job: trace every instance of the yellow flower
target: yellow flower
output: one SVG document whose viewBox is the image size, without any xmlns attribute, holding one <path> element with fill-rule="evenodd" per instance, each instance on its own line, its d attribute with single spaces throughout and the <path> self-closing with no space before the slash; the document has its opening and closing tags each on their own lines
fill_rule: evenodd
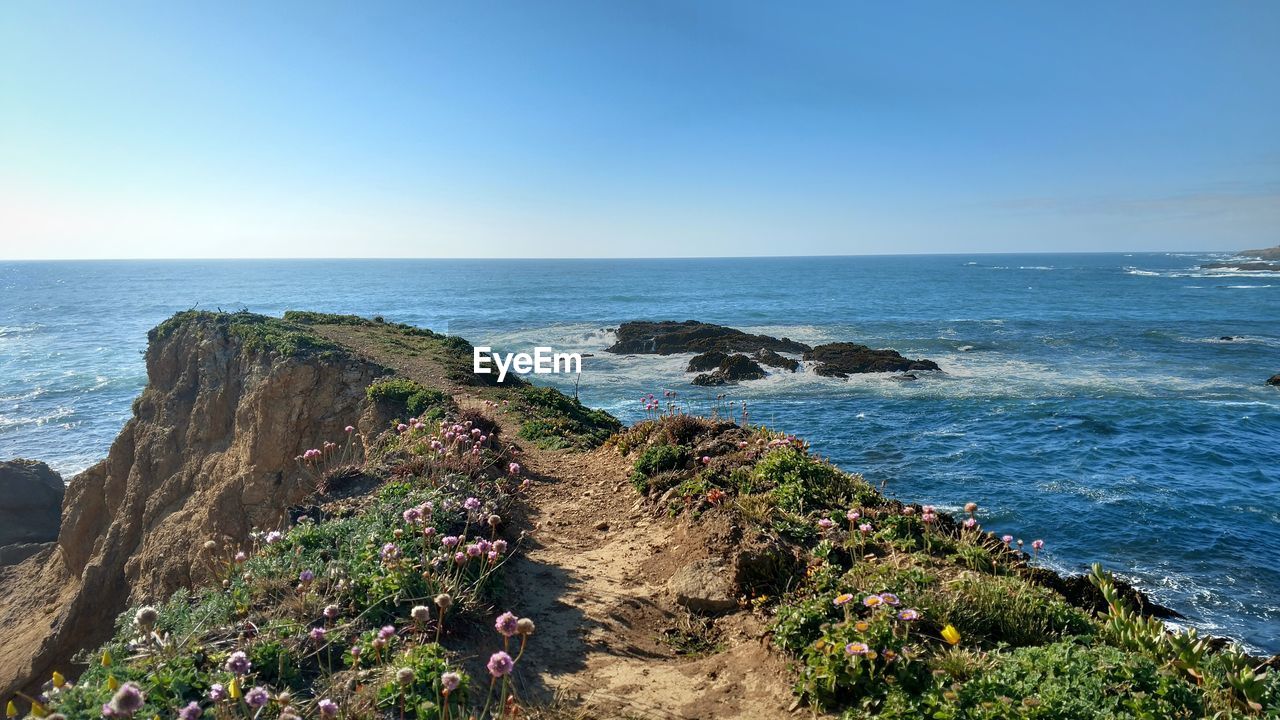
<svg viewBox="0 0 1280 720">
<path fill-rule="evenodd" d="M 107 685 L 109 690 L 114 691 L 119 688 L 119 683 L 113 674 L 108 677 Z"/>
<path fill-rule="evenodd" d="M 33 701 L 30 711 L 30 715 L 37 718 L 42 718 L 48 716 L 48 711 L 46 707 L 40 703 Z"/>
<path fill-rule="evenodd" d="M 101 659 L 101 663 L 102 667 L 110 667 L 112 664 L 112 658 L 110 653 L 108 649 L 108 651 L 104 651 Z"/>
<path fill-rule="evenodd" d="M 19 713 L 16 705 L 14 701 L 10 700 L 7 704 L 6 709 L 6 718 L 16 718 Z"/>
<path fill-rule="evenodd" d="M 52 674 L 52 682 L 55 688 L 62 688 L 66 683 L 66 678 L 59 671 L 54 671 Z"/>
<path fill-rule="evenodd" d="M 951 645 L 959 644 L 961 637 L 959 632 L 953 625 L 947 624 L 941 632 L 942 638 Z"/>
<path fill-rule="evenodd" d="M 860 632 L 866 632 L 869 628 L 869 624 L 864 621 L 859 621 L 855 623 L 855 629 Z"/>
<path fill-rule="evenodd" d="M 238 678 L 233 678 L 228 687 L 228 692 L 231 699 L 239 699 L 241 695 L 238 680 Z"/>
</svg>

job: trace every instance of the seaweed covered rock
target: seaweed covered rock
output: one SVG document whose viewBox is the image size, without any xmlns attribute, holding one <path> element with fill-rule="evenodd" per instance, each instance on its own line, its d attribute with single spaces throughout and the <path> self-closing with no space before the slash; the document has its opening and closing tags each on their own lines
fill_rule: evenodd
<svg viewBox="0 0 1280 720">
<path fill-rule="evenodd" d="M 873 349 L 864 345 L 846 342 L 838 342 L 818 346 L 804 353 L 804 359 L 817 362 L 814 372 L 824 376 L 846 378 L 849 374 L 887 372 L 902 372 L 940 369 L 936 363 L 930 360 L 904 358 L 899 352 L 889 349 Z"/>
<path fill-rule="evenodd" d="M 711 350 L 717 350 L 727 353 L 736 352 L 749 353 L 764 349 L 769 349 L 780 352 L 800 353 L 810 349 L 808 345 L 785 338 L 780 339 L 765 335 L 750 334 L 734 328 L 690 320 L 682 322 L 670 321 L 635 321 L 624 323 L 616 329 L 617 341 L 606 351 L 619 354 L 654 354 L 665 355 L 688 352 L 701 353 Z"/>
<path fill-rule="evenodd" d="M 754 361 L 745 355 L 735 354 L 723 361 L 717 369 L 712 372 L 700 374 L 692 381 L 694 385 L 707 386 L 717 386 L 729 384 L 735 384 L 741 381 L 766 378 L 766 372 Z"/>
</svg>

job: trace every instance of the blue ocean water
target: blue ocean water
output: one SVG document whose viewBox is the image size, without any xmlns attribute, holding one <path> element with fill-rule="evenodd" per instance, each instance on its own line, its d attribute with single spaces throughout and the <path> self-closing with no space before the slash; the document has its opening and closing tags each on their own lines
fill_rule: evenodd
<svg viewBox="0 0 1280 720">
<path fill-rule="evenodd" d="M 734 402 L 747 400 L 753 420 L 801 434 L 833 462 L 861 472 L 899 498 L 950 507 L 978 501 L 986 528 L 1046 542 L 1045 562 L 1075 572 L 1096 561 L 1132 580 L 1206 630 L 1240 639 L 1257 651 L 1280 652 L 1280 393 L 1263 381 L 1280 370 L 1280 275 L 1198 271 L 1196 264 L 1222 256 L 1189 254 L 1042 255 L 1038 254 L 765 259 L 437 261 L 129 261 L 0 264 L 0 457 L 40 457 L 68 476 L 104 455 L 145 382 L 142 354 L 147 330 L 174 312 L 194 307 L 278 314 L 294 308 L 384 316 L 514 351 L 538 345 L 595 353 L 583 363 L 582 399 L 631 421 L 641 416 L 640 394 L 674 388 L 696 409 L 707 409 L 715 392 L 689 386 L 683 357 L 621 357 L 600 353 L 611 341 L 608 329 L 627 319 L 699 319 L 811 342 L 852 340 L 937 360 L 946 372 L 909 384 L 871 375 L 847 381 L 783 374 L 728 390 Z M 572 391 L 575 378 L 557 377 L 551 381 Z"/>
</svg>

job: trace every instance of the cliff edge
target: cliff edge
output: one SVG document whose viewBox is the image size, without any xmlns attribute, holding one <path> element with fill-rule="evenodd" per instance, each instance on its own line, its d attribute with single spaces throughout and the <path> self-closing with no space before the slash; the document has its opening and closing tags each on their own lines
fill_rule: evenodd
<svg viewBox="0 0 1280 720">
<path fill-rule="evenodd" d="M 246 537 L 252 528 L 273 528 L 285 520 L 286 508 L 314 490 L 298 478 L 295 457 L 324 438 L 341 437 L 344 427 L 369 409 L 364 388 L 386 371 L 288 322 L 253 315 L 188 312 L 175 316 L 152 331 L 146 357 L 148 383 L 106 459 L 74 477 L 68 486 L 57 544 L 0 573 L 0 671 L 0 696 L 7 696 L 68 663 L 75 652 L 111 637 L 116 616 L 131 604 L 154 601 L 203 579 L 209 564 L 200 558 L 205 541 Z"/>
</svg>

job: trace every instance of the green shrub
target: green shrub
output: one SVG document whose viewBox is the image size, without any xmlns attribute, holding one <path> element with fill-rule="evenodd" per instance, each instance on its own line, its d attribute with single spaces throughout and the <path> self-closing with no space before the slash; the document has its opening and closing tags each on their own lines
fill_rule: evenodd
<svg viewBox="0 0 1280 720">
<path fill-rule="evenodd" d="M 1195 688 L 1161 669 L 1157 663 L 1145 656 L 1109 647 L 1069 640 L 1040 647 L 1023 648 L 992 656 L 992 667 L 977 672 L 972 677 L 952 685 L 937 684 L 924 694 L 911 693 L 908 688 L 894 688 L 876 717 L 887 720 L 927 717 L 974 720 L 1013 718 L 1032 720 L 1112 720 L 1118 718 L 1149 718 L 1153 720 L 1178 720 L 1204 717 L 1204 706 Z"/>
<path fill-rule="evenodd" d="M 444 672 L 457 671 L 462 679 L 460 686 L 448 696 L 449 716 L 459 718 L 466 717 L 466 703 L 468 679 L 465 674 L 450 667 L 446 660 L 444 650 L 438 644 L 430 643 L 412 648 L 393 660 L 389 665 L 392 677 L 377 688 L 377 705 L 389 716 L 433 720 L 443 717 L 441 677 Z M 407 669 L 409 673 L 407 678 L 398 677 L 398 673 Z"/>
<path fill-rule="evenodd" d="M 829 464 L 815 459 L 798 448 L 788 447 L 771 451 L 754 466 L 754 477 L 764 487 L 770 487 L 780 510 L 801 515 L 826 511 L 843 511 L 851 507 L 879 504 L 883 501 L 876 491 L 859 476 L 848 474 Z"/>
<path fill-rule="evenodd" d="M 378 381 L 368 386 L 366 390 L 367 397 L 374 402 L 385 403 L 399 411 L 420 419 L 424 422 L 434 422 L 442 419 L 449 408 L 451 400 L 443 391 L 427 388 L 410 379 L 397 377 Z"/>
<path fill-rule="evenodd" d="M 684 468 L 690 459 L 690 453 L 687 448 L 677 445 L 660 444 L 648 447 L 637 458 L 633 466 L 632 483 L 641 494 L 648 492 L 651 480 L 658 474 Z"/>
<path fill-rule="evenodd" d="M 586 407 L 576 398 L 572 398 L 553 388 L 528 386 L 521 389 L 516 405 L 516 410 L 526 417 L 518 432 L 521 437 L 548 448 L 592 449 L 599 446 L 622 427 L 621 423 L 607 412 Z"/>
</svg>

